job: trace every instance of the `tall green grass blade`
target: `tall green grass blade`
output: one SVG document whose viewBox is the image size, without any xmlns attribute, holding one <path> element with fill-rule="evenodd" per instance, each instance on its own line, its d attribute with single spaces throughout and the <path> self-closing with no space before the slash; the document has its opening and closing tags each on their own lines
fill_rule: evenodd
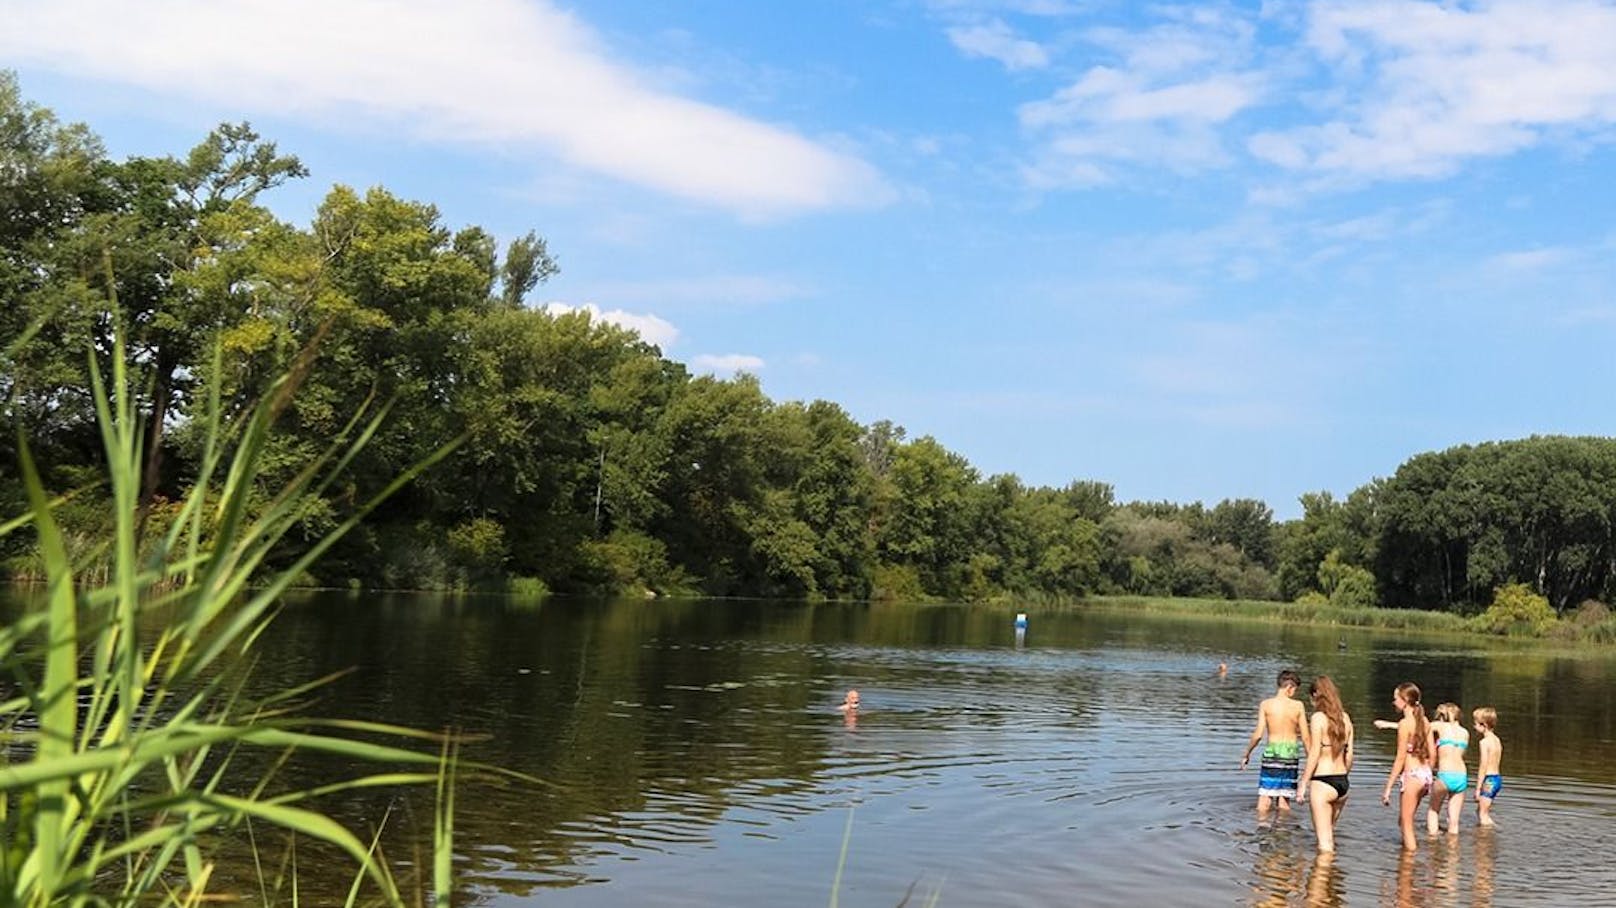
<svg viewBox="0 0 1616 908">
<path fill-rule="evenodd" d="M 53 518 L 42 483 L 25 438 L 18 434 L 18 457 L 48 575 L 45 669 L 44 683 L 35 706 L 40 718 L 40 738 L 33 760 L 24 766 L 53 767 L 71 758 L 76 738 L 78 671 L 77 615 L 72 572 L 62 535 Z M 36 884 L 44 892 L 56 891 L 68 856 L 65 850 L 70 831 L 69 776 L 56 775 L 38 785 L 33 849 L 22 869 L 19 882 L 25 887 Z"/>
<path fill-rule="evenodd" d="M 203 798 L 204 802 L 213 804 L 234 814 L 261 818 L 285 829 L 330 843 L 344 851 L 382 890 L 384 896 L 391 904 L 400 904 L 402 900 L 388 875 L 379 867 L 367 848 L 348 830 L 322 814 L 294 807 L 215 794 Z"/>
<path fill-rule="evenodd" d="M 433 888 L 434 908 L 450 908 L 453 889 L 453 851 L 455 800 L 455 779 L 458 756 L 458 743 L 452 738 L 445 741 L 437 784 L 434 836 Z"/>
<path fill-rule="evenodd" d="M 831 891 L 829 904 L 830 908 L 838 908 L 839 900 L 839 892 L 850 844 L 854 819 L 854 808 L 849 808 L 848 816 L 841 844 L 838 860 Z"/>
</svg>

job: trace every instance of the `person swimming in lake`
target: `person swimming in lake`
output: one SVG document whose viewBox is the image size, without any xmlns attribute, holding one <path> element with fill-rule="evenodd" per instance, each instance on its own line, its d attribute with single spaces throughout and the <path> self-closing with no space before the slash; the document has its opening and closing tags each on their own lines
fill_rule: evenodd
<svg viewBox="0 0 1616 908">
<path fill-rule="evenodd" d="M 1392 700 L 1394 708 L 1403 716 L 1397 723 L 1396 757 L 1382 794 L 1381 803 L 1389 806 L 1394 783 L 1401 782 L 1399 818 L 1403 850 L 1410 852 L 1417 850 L 1414 823 L 1414 816 L 1420 801 L 1432 787 L 1433 775 L 1431 767 L 1433 743 L 1429 722 L 1421 704 L 1421 689 L 1410 681 L 1395 687 Z"/>
<path fill-rule="evenodd" d="M 1310 801 L 1310 808 L 1321 854 L 1334 852 L 1334 829 L 1345 806 L 1349 790 L 1348 775 L 1352 767 L 1354 730 L 1351 720 L 1343 708 L 1338 688 L 1328 676 L 1320 675 L 1310 684 L 1309 695 L 1315 710 L 1310 719 L 1310 740 L 1307 759 L 1298 790 L 1298 803 Z"/>
<path fill-rule="evenodd" d="M 1458 834 L 1459 821 L 1468 781 L 1465 753 L 1469 745 L 1470 733 L 1459 721 L 1462 712 L 1457 704 L 1446 702 L 1439 705 L 1435 712 L 1436 720 L 1430 725 L 1435 741 L 1436 766 L 1435 783 L 1431 790 L 1427 811 L 1427 831 L 1433 835 L 1439 832 L 1441 813 L 1445 802 L 1447 806 L 1448 834 Z"/>
<path fill-rule="evenodd" d="M 1267 742 L 1261 755 L 1257 809 L 1259 818 L 1265 816 L 1276 799 L 1281 810 L 1289 811 L 1289 800 L 1296 798 L 1301 758 L 1308 748 L 1309 735 L 1304 706 L 1293 698 L 1299 686 L 1299 676 L 1288 668 L 1278 673 L 1275 694 L 1260 704 L 1255 728 L 1250 737 L 1240 764 L 1242 769 L 1248 765 L 1252 751 L 1266 736 Z"/>
<path fill-rule="evenodd" d="M 845 695 L 842 703 L 837 706 L 837 710 L 843 714 L 844 724 L 849 729 L 855 728 L 857 724 L 860 705 L 860 695 L 858 689 L 849 689 Z"/>
</svg>

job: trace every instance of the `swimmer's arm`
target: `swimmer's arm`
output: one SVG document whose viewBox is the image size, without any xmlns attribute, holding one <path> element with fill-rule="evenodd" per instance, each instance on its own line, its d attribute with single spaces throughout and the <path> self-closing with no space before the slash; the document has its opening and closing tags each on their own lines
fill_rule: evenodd
<svg viewBox="0 0 1616 908">
<path fill-rule="evenodd" d="M 1241 760 L 1241 768 L 1244 769 L 1248 764 L 1251 753 L 1267 732 L 1267 718 L 1266 711 L 1259 706 L 1257 723 L 1249 739 Z"/>
<path fill-rule="evenodd" d="M 1393 784 L 1402 772 L 1408 753 L 1408 740 L 1412 733 L 1411 729 L 1399 722 L 1396 750 L 1396 757 L 1383 790 L 1382 799 L 1382 804 L 1389 804 Z"/>
<path fill-rule="evenodd" d="M 1374 719 L 1373 726 L 1378 729 L 1385 730 L 1395 729 L 1399 727 L 1399 723 L 1395 721 L 1382 719 Z"/>
<path fill-rule="evenodd" d="M 1315 773 L 1321 754 L 1323 734 L 1316 734 L 1311 736 L 1311 742 L 1306 744 L 1307 752 L 1306 764 L 1298 783 L 1297 796 L 1298 804 L 1305 801 L 1310 781 Z M 1314 720 L 1322 719 L 1323 713 L 1315 713 Z M 1307 725 L 1312 723 L 1305 723 L 1304 730 Z"/>
<path fill-rule="evenodd" d="M 1305 749 L 1311 749 L 1313 736 L 1310 730 L 1311 723 L 1304 707 L 1298 703 L 1297 715 L 1298 715 L 1297 723 L 1299 727 L 1299 736 Z"/>
</svg>

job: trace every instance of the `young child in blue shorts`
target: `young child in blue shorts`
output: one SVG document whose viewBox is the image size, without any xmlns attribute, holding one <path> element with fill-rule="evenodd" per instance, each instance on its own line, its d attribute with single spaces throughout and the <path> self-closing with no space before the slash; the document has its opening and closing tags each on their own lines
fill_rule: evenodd
<svg viewBox="0 0 1616 908">
<path fill-rule="evenodd" d="M 1502 745 L 1495 731 L 1497 720 L 1496 710 L 1490 706 L 1474 709 L 1472 715 L 1474 728 L 1480 736 L 1477 780 L 1478 822 L 1480 826 L 1496 826 L 1490 814 L 1492 805 L 1502 787 L 1502 778 L 1500 772 Z"/>
</svg>

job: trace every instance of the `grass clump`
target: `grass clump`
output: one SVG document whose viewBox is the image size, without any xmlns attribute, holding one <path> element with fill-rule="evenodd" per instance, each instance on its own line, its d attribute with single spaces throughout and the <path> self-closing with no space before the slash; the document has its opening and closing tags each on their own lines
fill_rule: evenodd
<svg viewBox="0 0 1616 908">
<path fill-rule="evenodd" d="M 437 785 L 440 804 L 431 900 L 447 906 L 450 889 L 447 859 L 452 840 L 453 747 L 421 751 L 407 745 L 436 737 L 370 722 L 300 720 L 288 707 L 313 684 L 251 700 L 243 691 L 255 644 L 281 595 L 323 552 L 385 498 L 449 448 L 398 478 L 284 570 L 266 570 L 272 552 L 317 495 L 369 440 L 386 412 L 355 416 L 331 447 L 275 494 L 265 494 L 259 474 L 272 424 L 310 365 L 312 347 L 239 423 L 224 425 L 216 395 L 209 403 L 197 479 L 165 520 L 147 524 L 139 498 L 143 435 L 118 339 L 108 382 L 91 356 L 89 369 L 106 470 L 100 481 L 110 500 L 105 537 L 86 541 L 66 537 L 56 514 L 64 502 L 48 497 L 24 437 L 18 436 L 18 461 L 28 497 L 28 512 L 0 522 L 0 535 L 33 532 L 44 599 L 0 632 L 0 663 L 15 681 L 15 694 L 0 705 L 0 904 L 42 908 L 55 905 L 190 905 L 230 895 L 210 888 L 224 849 L 271 828 L 333 847 L 353 863 L 353 884 L 347 902 L 405 903 L 399 884 L 378 848 L 376 830 L 365 840 L 316 809 L 320 796 L 379 785 Z M 274 768 L 292 751 L 316 751 L 376 765 L 381 771 L 305 790 L 275 790 Z"/>
<path fill-rule="evenodd" d="M 1115 608 L 1156 613 L 1221 617 L 1246 620 L 1348 627 L 1418 630 L 1434 632 L 1461 633 L 1471 629 L 1466 619 L 1456 614 L 1423 610 L 1334 605 L 1320 595 L 1291 602 L 1153 597 L 1104 597 L 1092 601 Z"/>
</svg>

